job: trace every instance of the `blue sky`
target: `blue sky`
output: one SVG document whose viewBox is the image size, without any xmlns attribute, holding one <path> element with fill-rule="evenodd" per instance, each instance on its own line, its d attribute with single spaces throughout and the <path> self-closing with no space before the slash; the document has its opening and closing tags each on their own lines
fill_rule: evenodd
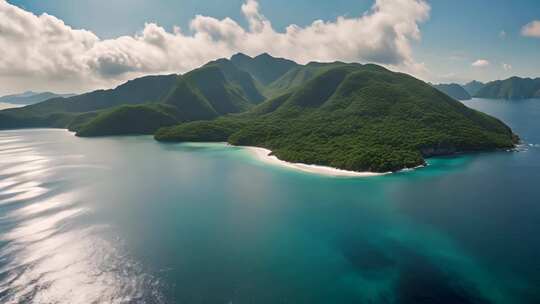
<svg viewBox="0 0 540 304">
<path fill-rule="evenodd" d="M 526 37 L 521 34 L 523 26 L 535 20 L 540 20 L 540 0 L 520 0 L 516 1 L 500 0 L 426 0 L 430 7 L 428 20 L 417 21 L 421 36 L 421 40 L 410 39 L 411 56 L 416 64 L 422 64 L 426 71 L 417 75 L 425 80 L 435 82 L 464 82 L 474 79 L 485 81 L 504 78 L 515 75 L 529 77 L 540 77 L 540 61 L 538 57 L 540 49 L 540 37 Z M 62 0 L 9 0 L 8 3 L 38 15 L 45 13 L 52 15 L 62 20 L 68 25 L 76 29 L 87 29 L 102 39 L 114 39 L 122 35 L 135 35 L 145 29 L 145 23 L 153 22 L 172 33 L 174 25 L 180 26 L 184 32 L 189 33 L 189 23 L 197 15 L 209 16 L 220 20 L 228 16 L 247 29 L 248 24 L 240 9 L 245 0 L 100 0 L 84 1 Z M 375 1 L 361 0 L 259 0 L 259 11 L 271 22 L 274 29 L 278 32 L 284 31 L 286 26 L 294 24 L 307 28 L 316 19 L 334 22 L 338 16 L 356 18 L 369 11 Z M 472 63 L 481 59 L 488 61 L 489 65 L 482 67 L 473 67 Z M 363 58 L 377 58 L 370 55 Z M 364 62 L 369 60 L 357 60 Z"/>
<path fill-rule="evenodd" d="M 423 39 L 416 48 L 416 57 L 420 60 L 427 62 L 432 69 L 440 71 L 441 75 L 454 73 L 458 77 L 466 79 L 474 79 L 487 80 L 507 77 L 513 75 L 536 77 L 540 77 L 540 61 L 537 57 L 540 53 L 540 39 L 522 36 L 520 32 L 523 26 L 531 21 L 540 19 L 540 1 L 534 0 L 519 0 L 515 1 L 501 0 L 484 0 L 458 1 L 434 0 L 429 2 L 432 7 L 430 20 L 422 26 Z M 485 58 L 493 64 L 487 69 L 474 69 L 470 64 L 474 59 Z M 500 68 L 502 63 L 512 64 L 512 70 L 508 71 Z M 506 35 L 500 35 L 503 30 Z"/>
</svg>

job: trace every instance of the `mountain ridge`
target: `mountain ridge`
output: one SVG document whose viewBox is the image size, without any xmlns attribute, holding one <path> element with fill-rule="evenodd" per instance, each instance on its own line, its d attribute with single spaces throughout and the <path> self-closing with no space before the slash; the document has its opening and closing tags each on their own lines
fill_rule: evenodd
<svg viewBox="0 0 540 304">
<path fill-rule="evenodd" d="M 251 57 L 241 53 L 237 53 L 231 57 L 230 61 L 240 69 L 249 73 L 262 85 L 267 85 L 276 80 L 292 68 L 299 66 L 296 62 L 286 59 L 273 57 L 266 53 L 261 54 L 255 57 Z"/>
</svg>

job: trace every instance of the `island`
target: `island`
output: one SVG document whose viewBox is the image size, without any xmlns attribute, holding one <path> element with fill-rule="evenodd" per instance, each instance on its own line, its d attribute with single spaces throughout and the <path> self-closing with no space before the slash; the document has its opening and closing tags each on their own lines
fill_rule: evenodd
<svg viewBox="0 0 540 304">
<path fill-rule="evenodd" d="M 540 98 L 540 78 L 529 78 L 511 77 L 511 78 L 489 82 L 482 87 L 475 95 L 475 97 L 483 98 L 502 99 L 512 100 L 519 99 L 523 99 Z"/>
<path fill-rule="evenodd" d="M 54 127 L 71 129 L 79 136 L 93 136 L 139 134 L 154 134 L 155 139 L 162 142 L 227 142 L 233 145 L 258 147 L 270 150 L 273 156 L 288 162 L 325 166 L 352 171 L 391 172 L 424 165 L 429 157 L 460 153 L 514 148 L 519 139 L 506 124 L 495 118 L 470 108 L 428 84 L 407 74 L 394 72 L 379 65 L 336 62 L 328 63 L 312 62 L 302 65 L 289 60 L 264 54 L 254 57 L 238 54 L 228 59 L 216 60 L 183 75 L 161 75 L 138 78 L 110 90 L 100 90 L 67 98 L 54 98 L 31 106 L 0 111 L 0 128 Z"/>
</svg>

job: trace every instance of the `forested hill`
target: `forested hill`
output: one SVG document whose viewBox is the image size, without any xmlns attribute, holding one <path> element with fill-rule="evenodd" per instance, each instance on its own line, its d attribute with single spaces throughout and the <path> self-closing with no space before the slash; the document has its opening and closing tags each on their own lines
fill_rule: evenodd
<svg viewBox="0 0 540 304">
<path fill-rule="evenodd" d="M 494 118 L 469 108 L 427 84 L 406 74 L 395 73 L 377 65 L 335 64 L 317 64 L 318 72 L 313 72 L 314 65 L 302 66 L 295 74 L 314 74 L 302 84 L 257 106 L 246 113 L 224 116 L 212 121 L 198 121 L 160 129 L 155 136 L 159 141 L 227 141 L 232 144 L 264 147 L 272 150 L 278 158 L 289 161 L 330 166 L 349 170 L 385 172 L 414 167 L 425 163 L 425 157 L 471 151 L 479 151 L 513 147 L 517 138 L 505 124 Z"/>
</svg>

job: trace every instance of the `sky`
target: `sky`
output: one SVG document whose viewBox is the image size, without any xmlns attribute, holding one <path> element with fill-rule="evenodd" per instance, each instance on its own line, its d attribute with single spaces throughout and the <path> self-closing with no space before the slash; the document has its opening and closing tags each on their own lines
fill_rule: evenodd
<svg viewBox="0 0 540 304">
<path fill-rule="evenodd" d="M 341 61 L 379 64 L 394 70 L 409 73 L 425 81 L 466 83 L 471 80 L 489 81 L 515 76 L 540 78 L 540 1 L 536 0 L 323 0 L 64 0 L 0 0 L 0 95 L 30 90 L 79 93 L 100 88 L 111 88 L 127 80 L 147 74 L 184 73 L 216 58 L 229 57 L 239 51 L 253 56 L 266 52 L 277 57 L 285 57 L 301 63 L 312 61 Z"/>
</svg>

